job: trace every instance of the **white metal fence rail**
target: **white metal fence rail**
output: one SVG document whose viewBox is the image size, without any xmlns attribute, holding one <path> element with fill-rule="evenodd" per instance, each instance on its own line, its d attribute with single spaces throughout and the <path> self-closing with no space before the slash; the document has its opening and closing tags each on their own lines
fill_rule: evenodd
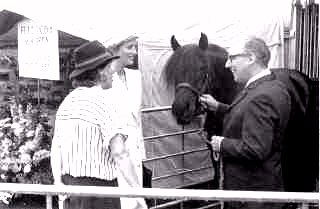
<svg viewBox="0 0 320 209">
<path fill-rule="evenodd" d="M 105 197 L 137 197 L 150 198 L 173 199 L 196 200 L 211 200 L 234 201 L 248 201 L 271 202 L 317 203 L 319 203 L 320 196 L 319 193 L 307 193 L 285 192 L 275 192 L 253 191 L 234 191 L 214 190 L 174 189 L 148 188 L 127 188 L 124 190 L 118 187 L 106 187 L 84 186 L 49 185 L 33 184 L 5 183 L 0 183 L 0 192 L 12 192 L 20 194 L 30 194 L 47 195 L 47 203 L 52 203 L 51 197 L 54 195 L 90 196 Z M 47 209 L 51 209 L 53 204 L 47 204 Z"/>
</svg>

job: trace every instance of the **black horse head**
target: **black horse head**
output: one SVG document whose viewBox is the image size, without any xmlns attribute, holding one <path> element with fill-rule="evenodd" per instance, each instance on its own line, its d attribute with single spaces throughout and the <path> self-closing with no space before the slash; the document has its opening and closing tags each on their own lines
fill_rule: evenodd
<svg viewBox="0 0 320 209">
<path fill-rule="evenodd" d="M 225 68 L 225 64 L 228 55 L 225 49 L 213 44 L 209 44 L 207 36 L 203 33 L 201 33 L 201 37 L 198 44 L 190 44 L 181 46 L 173 35 L 171 38 L 171 46 L 174 52 L 168 60 L 165 67 L 164 72 L 165 79 L 168 85 L 176 88 L 175 97 L 172 106 L 172 112 L 179 124 L 188 124 L 192 121 L 194 117 L 200 114 L 201 110 L 199 102 L 199 96 L 204 93 L 209 93 L 219 100 L 226 103 L 230 103 L 235 93 L 235 88 L 236 86 L 231 71 Z"/>
</svg>

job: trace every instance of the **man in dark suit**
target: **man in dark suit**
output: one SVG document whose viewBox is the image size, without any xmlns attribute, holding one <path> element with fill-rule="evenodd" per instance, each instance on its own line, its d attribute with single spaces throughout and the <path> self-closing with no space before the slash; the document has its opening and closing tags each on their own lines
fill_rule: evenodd
<svg viewBox="0 0 320 209">
<path fill-rule="evenodd" d="M 222 136 L 212 136 L 211 143 L 214 151 L 219 152 L 223 162 L 223 189 L 228 190 L 271 191 L 283 191 L 283 185 L 281 165 L 281 146 L 287 124 L 289 119 L 291 102 L 290 97 L 283 83 L 276 79 L 275 75 L 269 70 L 268 65 L 270 58 L 270 52 L 264 41 L 258 38 L 250 38 L 239 48 L 230 50 L 228 60 L 226 66 L 231 68 L 235 80 L 245 86 L 242 92 L 241 91 L 230 106 L 219 102 L 209 95 L 201 95 L 200 102 L 210 111 L 214 111 L 219 115 L 224 116 L 223 127 L 223 132 Z M 261 209 L 266 208 L 270 209 L 281 208 L 283 204 L 277 203 L 249 202 L 226 202 L 224 208 L 247 208 L 257 208 Z"/>
</svg>

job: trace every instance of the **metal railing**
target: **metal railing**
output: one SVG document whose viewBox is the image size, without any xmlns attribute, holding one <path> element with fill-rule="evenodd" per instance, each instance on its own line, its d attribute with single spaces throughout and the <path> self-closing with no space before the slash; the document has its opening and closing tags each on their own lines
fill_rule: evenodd
<svg viewBox="0 0 320 209">
<path fill-rule="evenodd" d="M 193 149 L 189 150 L 184 150 L 184 136 L 187 134 L 196 134 L 202 132 L 204 128 L 198 128 L 186 130 L 182 126 L 182 130 L 169 133 L 151 136 L 144 137 L 144 141 L 150 141 L 163 138 L 182 135 L 182 151 L 177 153 L 167 154 L 159 156 L 149 158 L 144 160 L 144 162 L 150 162 L 158 160 L 162 160 L 179 156 L 182 156 L 182 160 L 185 156 L 193 153 L 209 151 L 207 146 Z M 212 169 L 212 165 L 208 166 L 203 166 L 198 168 L 190 169 L 184 169 L 183 165 L 183 169 L 176 169 L 174 173 L 164 175 L 160 176 L 152 177 L 152 181 L 162 180 L 168 178 L 182 176 L 186 174 L 209 169 Z M 180 200 L 171 201 L 159 204 L 155 198 L 154 202 L 154 206 L 150 209 L 154 209 L 170 207 L 179 204 L 179 209 L 183 209 L 185 201 L 184 199 Z M 161 106 L 163 107 L 149 108 L 142 109 L 142 113 L 152 113 L 162 111 L 166 111 L 171 110 L 171 106 Z M 205 205 L 212 207 L 220 203 L 216 203 L 212 204 Z M 184 188 L 186 185 L 183 184 L 178 186 L 177 188 Z M 200 183 L 205 183 L 203 182 L 197 182 Z"/>
<path fill-rule="evenodd" d="M 200 128 L 199 129 L 195 129 L 187 130 L 179 131 L 171 133 L 158 135 L 155 136 L 145 137 L 144 138 L 145 141 L 157 139 L 166 137 L 175 136 L 181 135 L 185 134 L 198 133 L 204 129 Z"/>
<path fill-rule="evenodd" d="M 0 192 L 13 192 L 19 194 L 28 194 L 47 195 L 47 209 L 52 209 L 52 196 L 57 195 L 85 196 L 108 197 L 131 197 L 135 198 L 139 197 L 146 198 L 176 199 L 189 200 L 204 200 L 227 201 L 246 201 L 269 202 L 281 202 L 304 203 L 314 203 L 318 204 L 320 197 L 319 193 L 308 193 L 286 192 L 247 191 L 235 191 L 213 190 L 207 191 L 209 190 L 179 189 L 144 188 L 126 188 L 125 190 L 119 187 L 103 187 L 87 186 L 53 185 L 30 184 L 8 183 L 0 183 Z"/>
<path fill-rule="evenodd" d="M 166 159 L 172 157 L 184 155 L 198 152 L 206 151 L 209 149 L 206 147 L 202 147 L 200 148 L 194 149 L 187 151 L 180 152 L 171 154 L 164 155 L 156 157 L 150 158 L 143 160 L 143 162 L 148 162 L 157 160 Z"/>
<path fill-rule="evenodd" d="M 183 130 L 179 131 L 151 136 L 148 136 L 144 137 L 144 141 L 150 141 L 163 138 L 182 135 L 180 136 L 184 137 L 187 134 L 195 134 L 199 133 L 204 130 L 202 129 L 204 128 L 198 128 L 186 130 L 185 131 L 183 127 Z M 186 155 L 198 152 L 203 152 L 208 151 L 208 147 L 202 147 L 198 148 L 189 150 L 184 150 L 180 152 L 176 153 L 161 155 L 162 156 L 153 157 L 143 160 L 143 162 L 151 162 L 153 161 L 166 159 L 174 157 L 180 156 L 184 157 Z M 212 168 L 212 166 L 208 167 L 209 166 L 204 166 L 199 168 L 193 169 L 178 171 L 172 174 L 169 174 L 161 176 L 153 177 L 152 179 L 153 181 L 171 177 L 183 175 L 184 174 L 202 170 Z M 152 113 L 162 111 L 167 111 L 172 109 L 172 107 L 170 106 L 160 106 L 162 107 L 145 108 L 140 111 L 143 113 Z"/>
</svg>

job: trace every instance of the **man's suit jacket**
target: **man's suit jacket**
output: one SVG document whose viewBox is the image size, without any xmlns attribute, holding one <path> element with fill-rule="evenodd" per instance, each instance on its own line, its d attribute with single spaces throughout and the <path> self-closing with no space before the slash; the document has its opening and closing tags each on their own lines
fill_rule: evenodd
<svg viewBox="0 0 320 209">
<path fill-rule="evenodd" d="M 284 84 L 275 78 L 274 74 L 263 77 L 253 82 L 247 87 L 237 96 L 232 104 L 228 106 L 222 105 L 219 111 L 224 112 L 223 133 L 224 139 L 221 145 L 221 154 L 223 158 L 224 166 L 224 189 L 231 190 L 268 190 L 283 191 L 283 185 L 281 172 L 281 145 L 284 133 L 290 114 L 290 98 L 288 93 Z"/>
</svg>

